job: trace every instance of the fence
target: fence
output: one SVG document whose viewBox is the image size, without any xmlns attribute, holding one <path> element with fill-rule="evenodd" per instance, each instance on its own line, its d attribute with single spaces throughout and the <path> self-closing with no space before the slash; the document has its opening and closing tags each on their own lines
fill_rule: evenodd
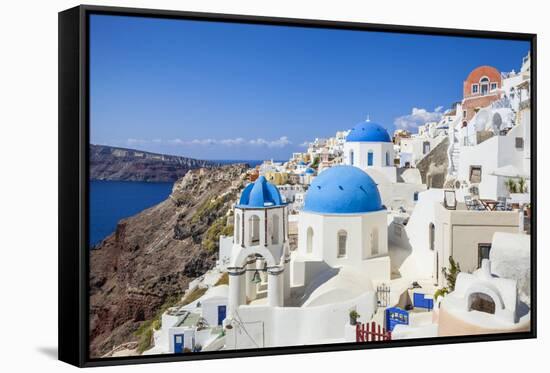
<svg viewBox="0 0 550 373">
<path fill-rule="evenodd" d="M 391 341 L 391 332 L 386 330 L 385 328 L 382 328 L 373 321 L 371 323 L 359 324 L 356 325 L 356 342 L 386 341 Z"/>
</svg>

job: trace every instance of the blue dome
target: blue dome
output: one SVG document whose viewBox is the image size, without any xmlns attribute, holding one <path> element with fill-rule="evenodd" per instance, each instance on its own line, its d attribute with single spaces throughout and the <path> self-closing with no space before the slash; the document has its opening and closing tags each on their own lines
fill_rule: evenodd
<svg viewBox="0 0 550 373">
<path fill-rule="evenodd" d="M 304 161 L 300 160 L 298 163 L 298 165 L 303 166 L 307 165 L 306 164 Z"/>
<path fill-rule="evenodd" d="M 307 168 L 305 171 L 306 174 L 314 174 L 315 172 L 316 171 L 311 168 Z"/>
<path fill-rule="evenodd" d="M 392 142 L 391 138 L 387 131 L 382 125 L 370 121 L 366 121 L 358 124 L 353 128 L 351 130 L 347 136 L 345 141 L 352 142 Z"/>
<path fill-rule="evenodd" d="M 268 182 L 264 176 L 260 176 L 255 182 L 246 186 L 242 193 L 237 207 L 246 207 L 251 208 L 277 206 L 284 205 L 278 189 L 272 184 Z"/>
<path fill-rule="evenodd" d="M 337 214 L 364 213 L 382 210 L 383 208 L 379 192 L 376 184 L 368 174 L 357 167 L 351 166 L 336 166 L 326 170 L 319 174 L 311 184 L 306 194 L 305 198 L 304 211 L 311 212 Z"/>
</svg>

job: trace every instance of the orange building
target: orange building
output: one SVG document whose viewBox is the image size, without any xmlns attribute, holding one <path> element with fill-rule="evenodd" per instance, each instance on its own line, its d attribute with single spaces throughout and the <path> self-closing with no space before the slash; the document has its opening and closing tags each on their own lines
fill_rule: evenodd
<svg viewBox="0 0 550 373">
<path fill-rule="evenodd" d="M 464 125 L 465 124 L 472 119 L 476 112 L 480 109 L 488 106 L 495 101 L 499 100 L 501 96 L 502 79 L 501 74 L 496 68 L 489 66 L 480 66 L 473 70 L 468 76 L 463 85 L 463 99 L 462 104 Z"/>
</svg>

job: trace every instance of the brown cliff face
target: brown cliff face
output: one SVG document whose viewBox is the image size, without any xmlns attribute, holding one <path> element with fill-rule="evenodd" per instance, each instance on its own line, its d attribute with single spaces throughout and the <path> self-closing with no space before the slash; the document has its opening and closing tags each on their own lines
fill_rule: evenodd
<svg viewBox="0 0 550 373">
<path fill-rule="evenodd" d="M 90 179 L 95 180 L 130 181 L 163 182 L 173 182 L 184 176 L 189 169 L 208 168 L 219 166 L 218 164 L 208 161 L 170 155 L 152 153 L 138 150 L 112 147 L 101 145 L 90 145 L 89 151 L 90 173 Z"/>
<path fill-rule="evenodd" d="M 217 244 L 214 239 L 207 240 L 231 229 L 227 213 L 244 185 L 246 165 L 232 165 L 217 168 L 192 170 L 174 184 L 173 191 L 167 200 L 132 217 L 120 221 L 115 232 L 104 240 L 90 255 L 90 353 L 92 357 L 100 357 L 117 345 L 135 340 L 134 333 L 143 321 L 151 319 L 168 297 L 182 294 L 190 281 L 212 268 L 217 258 Z"/>
</svg>

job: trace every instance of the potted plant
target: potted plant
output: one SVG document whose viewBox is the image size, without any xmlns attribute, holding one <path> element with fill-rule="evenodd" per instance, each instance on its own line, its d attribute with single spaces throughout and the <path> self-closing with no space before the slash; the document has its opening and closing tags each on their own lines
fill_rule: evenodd
<svg viewBox="0 0 550 373">
<path fill-rule="evenodd" d="M 360 316 L 357 312 L 356 310 L 351 310 L 349 314 L 350 318 L 350 323 L 351 325 L 355 325 L 357 324 L 357 320 Z"/>
<path fill-rule="evenodd" d="M 512 180 L 516 187 L 510 190 L 510 197 L 513 203 L 520 204 L 518 205 L 524 204 L 529 202 L 529 197 L 526 179 L 522 177 L 516 182 Z"/>
</svg>

